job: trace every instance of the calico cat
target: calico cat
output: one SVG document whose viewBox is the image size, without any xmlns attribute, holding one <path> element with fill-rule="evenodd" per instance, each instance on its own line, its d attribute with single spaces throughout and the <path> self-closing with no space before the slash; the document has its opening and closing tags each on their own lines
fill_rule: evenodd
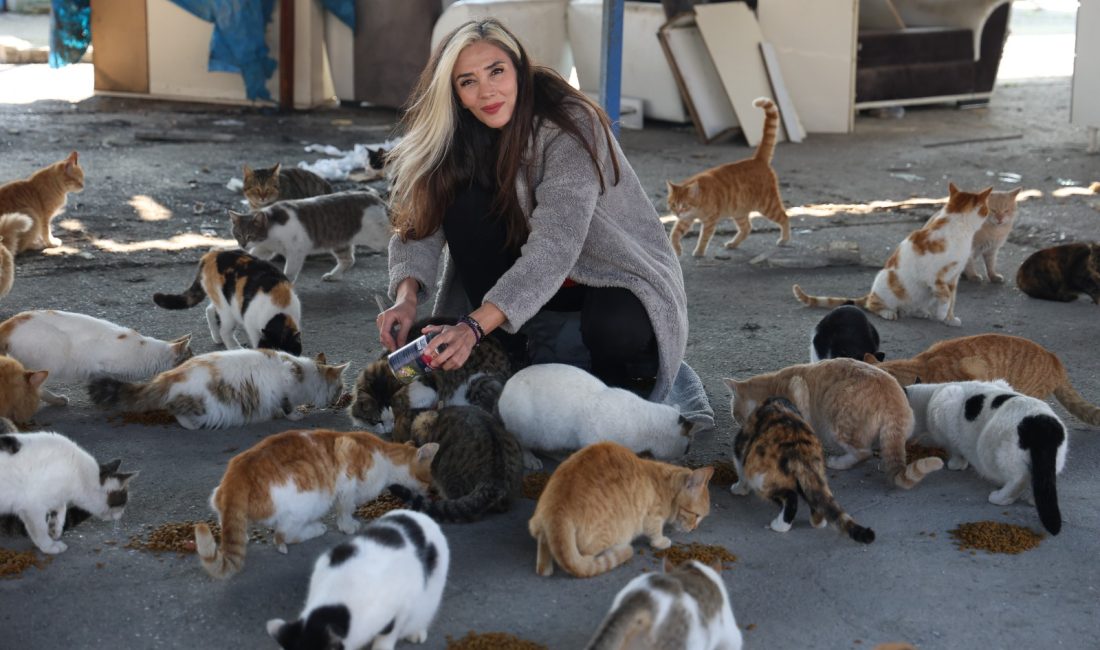
<svg viewBox="0 0 1100 650">
<path fill-rule="evenodd" d="M 140 412 L 168 410 L 185 429 L 230 427 L 282 417 L 295 422 L 305 416 L 296 407 L 300 405 L 330 406 L 340 398 L 343 390 L 342 376 L 348 365 L 327 365 L 323 353 L 312 360 L 278 351 L 261 349 L 214 352 L 197 356 L 175 368 L 161 373 L 148 382 L 128 383 L 108 378 L 93 379 L 88 388 L 91 399 L 97 406 Z"/>
<path fill-rule="evenodd" d="M 38 409 L 40 404 L 40 390 L 48 376 L 48 371 L 43 370 L 33 371 L 28 370 L 16 359 L 6 356 L 0 355 L 0 416 L 19 422 L 27 422 Z"/>
<path fill-rule="evenodd" d="M 1073 243 L 1043 249 L 1029 256 L 1020 266 L 1016 278 L 1017 287 L 1030 297 L 1053 301 L 1072 302 L 1082 293 L 1088 295 L 1095 304 L 1100 304 L 1100 244 L 1090 243 Z"/>
<path fill-rule="evenodd" d="M 281 162 L 272 167 L 253 170 L 246 164 L 243 168 L 243 193 L 253 210 L 259 210 L 279 201 L 306 198 L 333 193 L 333 187 L 327 180 L 316 174 L 307 170 L 296 168 L 282 169 Z"/>
<path fill-rule="evenodd" d="M 939 383 L 973 380 L 984 381 L 1003 379 L 1021 393 L 1040 399 L 1046 399 L 1052 394 L 1074 416 L 1091 425 L 1100 426 L 1100 407 L 1087 402 L 1072 385 L 1065 368 L 1057 355 L 1038 344 L 1025 338 L 1000 334 L 982 334 L 937 342 L 921 353 L 911 358 L 883 362 L 877 366 L 891 374 L 904 387 L 916 382 Z M 866 358 L 868 362 L 875 363 L 874 359 Z"/>
<path fill-rule="evenodd" d="M 1004 283 L 1004 276 L 996 271 L 997 254 L 1006 241 L 1012 229 L 1017 210 L 1016 198 L 1022 188 L 1018 188 L 1008 191 L 995 191 L 990 194 L 987 201 L 990 213 L 986 221 L 974 236 L 970 257 L 963 274 L 964 279 L 981 282 L 983 277 L 978 271 L 980 258 L 984 266 L 986 276 L 991 283 Z"/>
<path fill-rule="evenodd" d="M 327 531 L 320 519 L 336 504 L 337 526 L 344 534 L 354 534 L 360 526 L 352 516 L 357 505 L 375 499 L 389 484 L 397 483 L 417 493 L 426 493 L 431 483 L 431 463 L 440 445 L 432 443 L 418 447 L 386 442 L 366 432 L 340 432 L 329 430 L 293 430 L 266 437 L 254 446 L 231 459 L 219 485 L 212 493 L 210 503 L 222 527 L 220 549 L 208 525 L 201 523 L 195 526 L 196 549 L 204 569 L 215 578 L 227 578 L 243 568 L 250 523 L 256 522 L 275 529 L 275 539 L 279 552 L 287 553 L 287 546 L 320 536 Z"/>
<path fill-rule="evenodd" d="M 614 442 L 601 442 L 587 446 L 571 455 L 553 472 L 540 497 L 528 528 L 538 545 L 536 571 L 541 576 L 552 576 L 555 561 L 570 574 L 579 577 L 590 577 L 605 573 L 633 557 L 632 541 L 644 533 L 653 549 L 669 548 L 671 540 L 662 534 L 665 524 L 673 523 L 683 532 L 692 532 L 710 512 L 708 483 L 714 471 L 713 466 L 693 470 L 637 457 L 631 450 Z"/>
<path fill-rule="evenodd" d="M 819 321 L 811 338 L 810 351 L 810 363 L 824 359 L 839 358 L 843 357 L 863 360 L 868 353 L 880 362 L 885 358 L 885 354 L 879 350 L 880 340 L 878 331 L 863 312 L 852 304 L 846 304 L 835 308 Z"/>
<path fill-rule="evenodd" d="M 788 532 L 795 517 L 800 494 L 811 508 L 811 523 L 816 529 L 832 523 L 857 542 L 868 544 L 875 540 L 874 531 L 857 524 L 836 502 L 827 483 L 824 452 L 820 442 L 797 408 L 789 400 L 779 397 L 769 397 L 753 411 L 745 425 L 734 438 L 733 459 L 739 481 L 730 488 L 732 494 L 745 495 L 752 491 L 780 506 L 780 511 L 770 525 L 776 532 Z"/>
<path fill-rule="evenodd" d="M 68 546 L 60 540 L 70 505 L 80 508 L 103 520 L 116 521 L 121 518 L 128 499 L 127 486 L 138 472 L 118 473 L 121 461 L 116 459 L 104 465 L 99 465 L 90 454 L 65 436 L 52 432 L 8 433 L 0 435 L 0 513 L 17 515 L 32 542 L 44 553 L 55 554 L 65 551 Z"/>
<path fill-rule="evenodd" d="M 588 645 L 586 650 L 620 650 L 626 648 L 651 648 L 665 650 L 741 650 L 743 639 L 734 617 L 728 594 L 720 575 L 721 563 L 708 566 L 697 560 L 691 560 L 671 569 L 666 559 L 663 573 L 646 573 L 635 577 L 616 595 L 609 613 Z"/>
<path fill-rule="evenodd" d="M 337 546 L 319 557 L 314 566 L 305 606 L 298 620 L 288 623 L 280 619 L 268 620 L 266 629 L 282 648 L 289 650 L 354 649 L 392 650 L 400 639 L 420 644 L 428 640 L 428 629 L 439 608 L 448 573 L 450 556 L 448 544 L 439 526 L 424 514 L 397 509 L 374 521 L 358 536 Z"/>
<path fill-rule="evenodd" d="M 368 157 L 368 162 L 370 169 L 381 171 L 385 169 L 387 156 L 390 150 L 383 146 L 376 148 L 367 147 Z"/>
<path fill-rule="evenodd" d="M 29 216 L 33 221 L 33 227 L 19 236 L 13 254 L 31 250 L 41 250 L 62 245 L 62 241 L 52 235 L 52 220 L 65 207 L 68 193 L 81 192 L 84 187 L 84 172 L 78 161 L 78 154 L 74 150 L 66 159 L 38 170 L 28 178 L 9 182 L 0 186 L 0 215 L 19 212 Z"/>
<path fill-rule="evenodd" d="M 23 311 L 0 324 L 0 353 L 5 353 L 27 366 L 48 370 L 52 382 L 80 382 L 93 378 L 106 377 L 124 381 L 143 379 L 174 367 L 192 357 L 189 333 L 169 342 L 145 336 L 132 329 L 84 314 L 53 310 Z M 66 405 L 68 397 L 54 393 L 43 386 L 40 391 L 42 399 L 52 405 Z"/>
<path fill-rule="evenodd" d="M 390 492 L 407 503 L 411 509 L 424 512 L 441 522 L 467 522 L 479 519 L 488 512 L 505 512 L 521 494 L 523 469 L 521 450 L 518 443 L 496 416 L 474 406 L 450 406 L 435 410 L 427 410 L 416 416 L 412 423 L 411 438 L 417 444 L 439 443 L 439 448 L 431 467 L 433 482 L 443 499 L 434 502 L 413 494 L 404 486 L 390 486 Z"/>
<path fill-rule="evenodd" d="M 838 298 L 807 295 L 796 283 L 792 289 L 797 300 L 811 307 L 834 307 L 851 301 L 887 320 L 894 320 L 903 315 L 936 319 L 950 326 L 960 326 L 962 321 L 953 314 L 958 279 L 970 255 L 974 235 L 982 225 L 989 213 L 987 201 L 991 188 L 975 193 L 962 192 L 951 182 L 948 203 L 925 226 L 911 233 L 896 249 L 876 276 L 870 292 L 859 298 Z"/>
<path fill-rule="evenodd" d="M 724 244 L 727 249 L 736 248 L 752 231 L 750 212 L 756 211 L 780 226 L 781 234 L 776 245 L 785 245 L 790 239 L 790 224 L 781 196 L 777 177 L 771 165 L 775 144 L 779 115 L 774 103 L 769 99 L 761 97 L 752 103 L 766 112 L 763 136 L 752 158 L 725 164 L 698 173 L 678 184 L 668 181 L 668 206 L 678 219 L 670 234 L 670 241 L 677 255 L 681 254 L 681 237 L 692 228 L 695 220 L 702 221 L 702 228 L 693 256 L 702 257 L 722 218 L 730 217 L 738 227 L 735 237 Z"/>
<path fill-rule="evenodd" d="M 355 263 L 355 245 L 365 245 L 377 251 L 386 251 L 392 232 L 385 203 L 376 193 L 368 191 L 347 191 L 305 199 L 282 201 L 247 215 L 230 211 L 233 235 L 241 247 L 267 260 L 278 253 L 286 258 L 284 273 L 294 283 L 308 254 L 328 251 L 334 255 L 338 264 L 321 278 L 327 281 L 336 280 Z"/>
<path fill-rule="evenodd" d="M 518 372 L 505 384 L 498 407 L 501 419 L 523 448 L 525 468 L 541 469 L 542 463 L 532 452 L 572 451 L 598 441 L 616 442 L 635 452 L 648 452 L 660 459 L 678 458 L 686 453 L 691 441 L 691 423 L 682 417 L 675 406 L 651 402 L 625 389 L 609 387 L 587 371 L 569 365 L 552 363 L 532 365 Z"/>
<path fill-rule="evenodd" d="M 13 213 L 0 216 L 0 298 L 8 294 L 14 282 L 15 271 L 14 256 L 18 251 L 18 244 L 20 237 L 34 226 L 33 220 L 25 214 Z"/>
<path fill-rule="evenodd" d="M 829 457 L 825 465 L 831 469 L 849 469 L 872 456 L 872 446 L 877 439 L 880 447 L 884 470 L 895 485 L 909 490 L 927 475 L 942 468 L 940 458 L 923 458 L 907 465 L 905 444 L 912 431 L 913 415 L 900 385 L 889 374 L 861 361 L 841 358 L 794 366 L 741 381 L 724 379 L 731 392 L 731 411 L 737 424 L 745 425 L 756 408 L 770 397 L 782 397 L 792 402 L 819 437 L 832 440 L 845 451 L 845 455 Z"/>
<path fill-rule="evenodd" d="M 917 432 L 926 432 L 936 444 L 945 448 L 950 454 L 948 468 L 961 471 L 970 465 L 983 477 L 1001 486 L 989 495 L 989 502 L 1003 506 L 1009 505 L 1031 488 L 1031 493 L 1024 498 L 1034 502 L 1043 526 L 1054 536 L 1060 532 L 1062 521 L 1057 499 L 1056 476 L 1064 467 L 1068 441 L 1064 425 L 1045 401 L 1016 393 L 1008 383 L 999 380 L 994 382 L 964 382 L 933 384 L 914 384 L 905 389 L 917 419 Z"/>
<path fill-rule="evenodd" d="M 244 330 L 252 347 L 281 350 L 297 356 L 302 353 L 300 303 L 291 283 L 274 265 L 239 250 L 209 251 L 200 260 L 194 283 L 183 293 L 178 295 L 155 293 L 152 299 L 157 305 L 169 309 L 183 309 L 192 307 L 207 297 L 211 299 L 206 309 L 206 315 L 212 339 L 217 344 L 224 344 L 227 349 L 239 349 L 240 345 L 233 334 L 235 328 L 239 326 Z"/>
</svg>

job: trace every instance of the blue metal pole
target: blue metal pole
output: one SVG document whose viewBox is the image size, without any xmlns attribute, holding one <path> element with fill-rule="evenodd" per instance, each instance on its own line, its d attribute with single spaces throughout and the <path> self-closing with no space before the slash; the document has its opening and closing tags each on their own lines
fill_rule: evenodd
<svg viewBox="0 0 1100 650">
<path fill-rule="evenodd" d="M 600 86 L 600 100 L 612 123 L 614 135 L 618 136 L 620 127 L 623 33 L 624 15 L 624 0 L 604 0 L 603 8 Z"/>
</svg>

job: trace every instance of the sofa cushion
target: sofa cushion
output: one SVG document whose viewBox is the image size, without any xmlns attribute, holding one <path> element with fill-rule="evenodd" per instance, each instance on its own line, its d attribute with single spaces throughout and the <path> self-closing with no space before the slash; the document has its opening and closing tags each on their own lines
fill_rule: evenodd
<svg viewBox="0 0 1100 650">
<path fill-rule="evenodd" d="M 858 32 L 857 68 L 882 66 L 959 61 L 974 62 L 973 33 L 968 29 L 924 27 L 887 31 L 871 30 Z"/>
<path fill-rule="evenodd" d="M 951 62 L 867 67 L 857 67 L 856 80 L 856 103 L 889 100 L 899 100 L 964 94 L 975 92 L 975 64 L 969 60 Z"/>
</svg>

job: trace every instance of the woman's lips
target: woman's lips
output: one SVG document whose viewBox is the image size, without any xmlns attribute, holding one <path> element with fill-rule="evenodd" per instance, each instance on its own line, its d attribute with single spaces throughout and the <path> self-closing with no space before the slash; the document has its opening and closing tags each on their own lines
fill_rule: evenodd
<svg viewBox="0 0 1100 650">
<path fill-rule="evenodd" d="M 488 105 L 482 108 L 482 111 L 489 114 L 496 114 L 503 106 L 505 102 L 499 102 L 494 104 Z"/>
</svg>

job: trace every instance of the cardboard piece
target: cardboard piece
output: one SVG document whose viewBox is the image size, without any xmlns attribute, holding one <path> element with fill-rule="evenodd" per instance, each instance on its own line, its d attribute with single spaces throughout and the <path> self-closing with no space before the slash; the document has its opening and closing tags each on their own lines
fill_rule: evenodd
<svg viewBox="0 0 1100 650">
<path fill-rule="evenodd" d="M 658 38 L 669 64 L 684 103 L 687 107 L 701 142 L 708 144 L 729 134 L 739 126 L 733 107 L 723 89 L 720 77 L 702 39 L 693 14 L 686 13 L 667 21 L 658 31 Z"/>
<path fill-rule="evenodd" d="M 770 43 L 762 42 L 760 48 L 770 80 L 782 121 L 790 141 L 798 143 L 804 139 L 806 134 L 784 81 L 781 68 L 775 51 Z"/>
<path fill-rule="evenodd" d="M 146 7 L 146 0 L 91 0 L 90 28 L 94 53 L 94 89 L 98 91 L 149 93 L 149 79 Z"/>
<path fill-rule="evenodd" d="M 695 5 L 696 21 L 705 44 L 748 143 L 755 147 L 762 138 L 765 113 L 751 104 L 758 96 L 774 99 L 759 47 L 764 38 L 754 15 L 746 4 L 736 2 Z M 777 142 L 786 141 L 786 132 L 781 123 L 777 130 Z M 760 4 L 765 6 L 772 0 Z"/>
</svg>

